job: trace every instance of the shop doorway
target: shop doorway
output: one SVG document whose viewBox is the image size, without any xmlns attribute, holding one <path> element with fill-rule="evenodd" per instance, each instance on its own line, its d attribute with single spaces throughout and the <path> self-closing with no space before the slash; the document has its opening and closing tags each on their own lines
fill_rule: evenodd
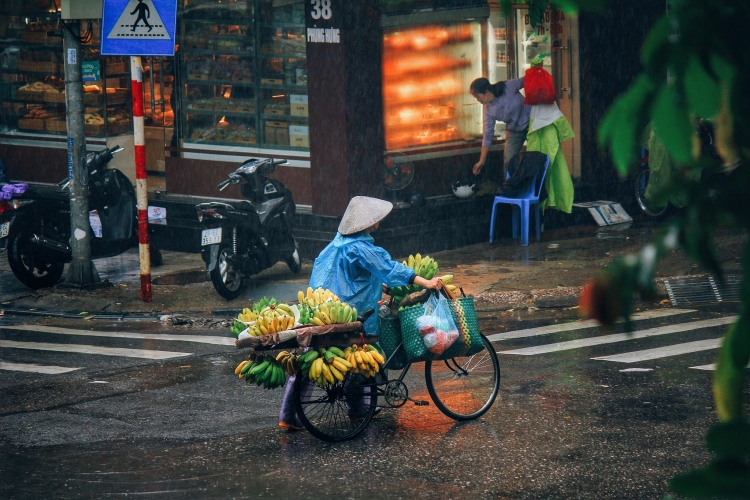
<svg viewBox="0 0 750 500">
<path fill-rule="evenodd" d="M 535 29 L 531 26 L 528 7 L 519 7 L 514 9 L 513 22 L 513 40 L 508 49 L 513 51 L 513 60 L 509 67 L 509 78 L 520 78 L 530 66 L 529 61 L 537 56 L 542 57 L 545 69 L 552 74 L 557 92 L 557 102 L 561 111 L 569 121 L 576 135 L 574 139 L 563 142 L 562 146 L 571 175 L 575 178 L 581 176 L 580 127 L 579 75 L 578 40 L 578 20 L 560 11 L 548 8 L 541 23 Z"/>
<path fill-rule="evenodd" d="M 174 110 L 172 106 L 175 84 L 174 57 L 145 57 L 142 59 L 143 71 L 144 110 L 144 129 L 146 152 L 147 185 L 149 193 L 156 191 L 166 191 L 165 160 L 165 155 L 171 146 L 174 135 Z"/>
</svg>

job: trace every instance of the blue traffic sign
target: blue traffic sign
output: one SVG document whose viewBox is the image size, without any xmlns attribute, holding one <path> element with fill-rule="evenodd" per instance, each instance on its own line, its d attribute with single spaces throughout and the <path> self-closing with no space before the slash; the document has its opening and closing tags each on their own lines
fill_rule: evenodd
<svg viewBox="0 0 750 500">
<path fill-rule="evenodd" d="M 101 34 L 101 55 L 162 56 L 173 56 L 175 43 L 177 8 L 177 0 L 103 0 L 103 14 Z"/>
</svg>

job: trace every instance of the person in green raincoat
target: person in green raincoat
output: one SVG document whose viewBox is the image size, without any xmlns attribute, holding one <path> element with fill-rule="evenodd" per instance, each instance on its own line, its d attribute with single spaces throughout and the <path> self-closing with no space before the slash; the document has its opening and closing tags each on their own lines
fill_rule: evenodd
<svg viewBox="0 0 750 500">
<path fill-rule="evenodd" d="M 573 138 L 575 134 L 566 118 L 559 109 L 556 103 L 549 104 L 531 105 L 526 151 L 539 151 L 550 157 L 550 163 L 544 185 L 548 196 L 540 205 L 542 209 L 548 207 L 557 209 L 571 214 L 574 195 L 574 187 L 561 145 L 562 142 Z M 541 58 L 537 56 L 529 62 L 533 66 L 537 66 L 543 63 Z"/>
</svg>

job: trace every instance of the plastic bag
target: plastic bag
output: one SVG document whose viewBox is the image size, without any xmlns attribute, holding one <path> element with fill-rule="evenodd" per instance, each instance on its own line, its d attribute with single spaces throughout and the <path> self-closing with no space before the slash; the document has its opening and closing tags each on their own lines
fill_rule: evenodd
<svg viewBox="0 0 750 500">
<path fill-rule="evenodd" d="M 524 103 L 528 105 L 551 104 L 555 102 L 556 94 L 552 77 L 541 65 L 539 66 L 534 66 L 525 71 L 524 85 L 525 97 Z"/>
<path fill-rule="evenodd" d="M 440 355 L 454 343 L 459 336 L 457 327 L 451 315 L 448 302 L 446 298 L 439 294 L 431 296 L 424 306 L 424 314 L 417 319 L 416 323 L 419 331 L 423 338 L 426 349 L 434 354 Z"/>
</svg>

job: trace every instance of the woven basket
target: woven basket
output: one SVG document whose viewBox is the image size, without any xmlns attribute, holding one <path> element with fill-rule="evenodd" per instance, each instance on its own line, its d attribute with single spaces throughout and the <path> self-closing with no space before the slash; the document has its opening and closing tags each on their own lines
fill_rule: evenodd
<svg viewBox="0 0 750 500">
<path fill-rule="evenodd" d="M 380 318 L 380 333 L 378 338 L 378 342 L 384 351 L 386 360 L 398 350 L 395 356 L 388 362 L 387 368 L 396 370 L 401 369 L 407 364 L 407 358 L 405 350 L 398 347 L 402 344 L 402 339 L 401 324 L 399 318 L 394 317 L 392 318 Z"/>
<path fill-rule="evenodd" d="M 450 306 L 451 314 L 459 332 L 459 337 L 453 345 L 447 349 L 443 355 L 444 359 L 473 355 L 481 351 L 485 348 L 481 335 L 475 310 L 473 297 L 463 297 L 448 301 Z"/>
<path fill-rule="evenodd" d="M 433 353 L 427 350 L 423 338 L 416 325 L 417 319 L 424 314 L 424 306 L 420 305 L 408 308 L 399 312 L 402 336 L 408 363 L 431 360 L 444 360 L 476 354 L 485 348 L 480 332 L 475 310 L 473 297 L 467 297 L 449 300 L 451 314 L 459 332 L 459 338 L 446 351 L 439 355 Z"/>
</svg>

